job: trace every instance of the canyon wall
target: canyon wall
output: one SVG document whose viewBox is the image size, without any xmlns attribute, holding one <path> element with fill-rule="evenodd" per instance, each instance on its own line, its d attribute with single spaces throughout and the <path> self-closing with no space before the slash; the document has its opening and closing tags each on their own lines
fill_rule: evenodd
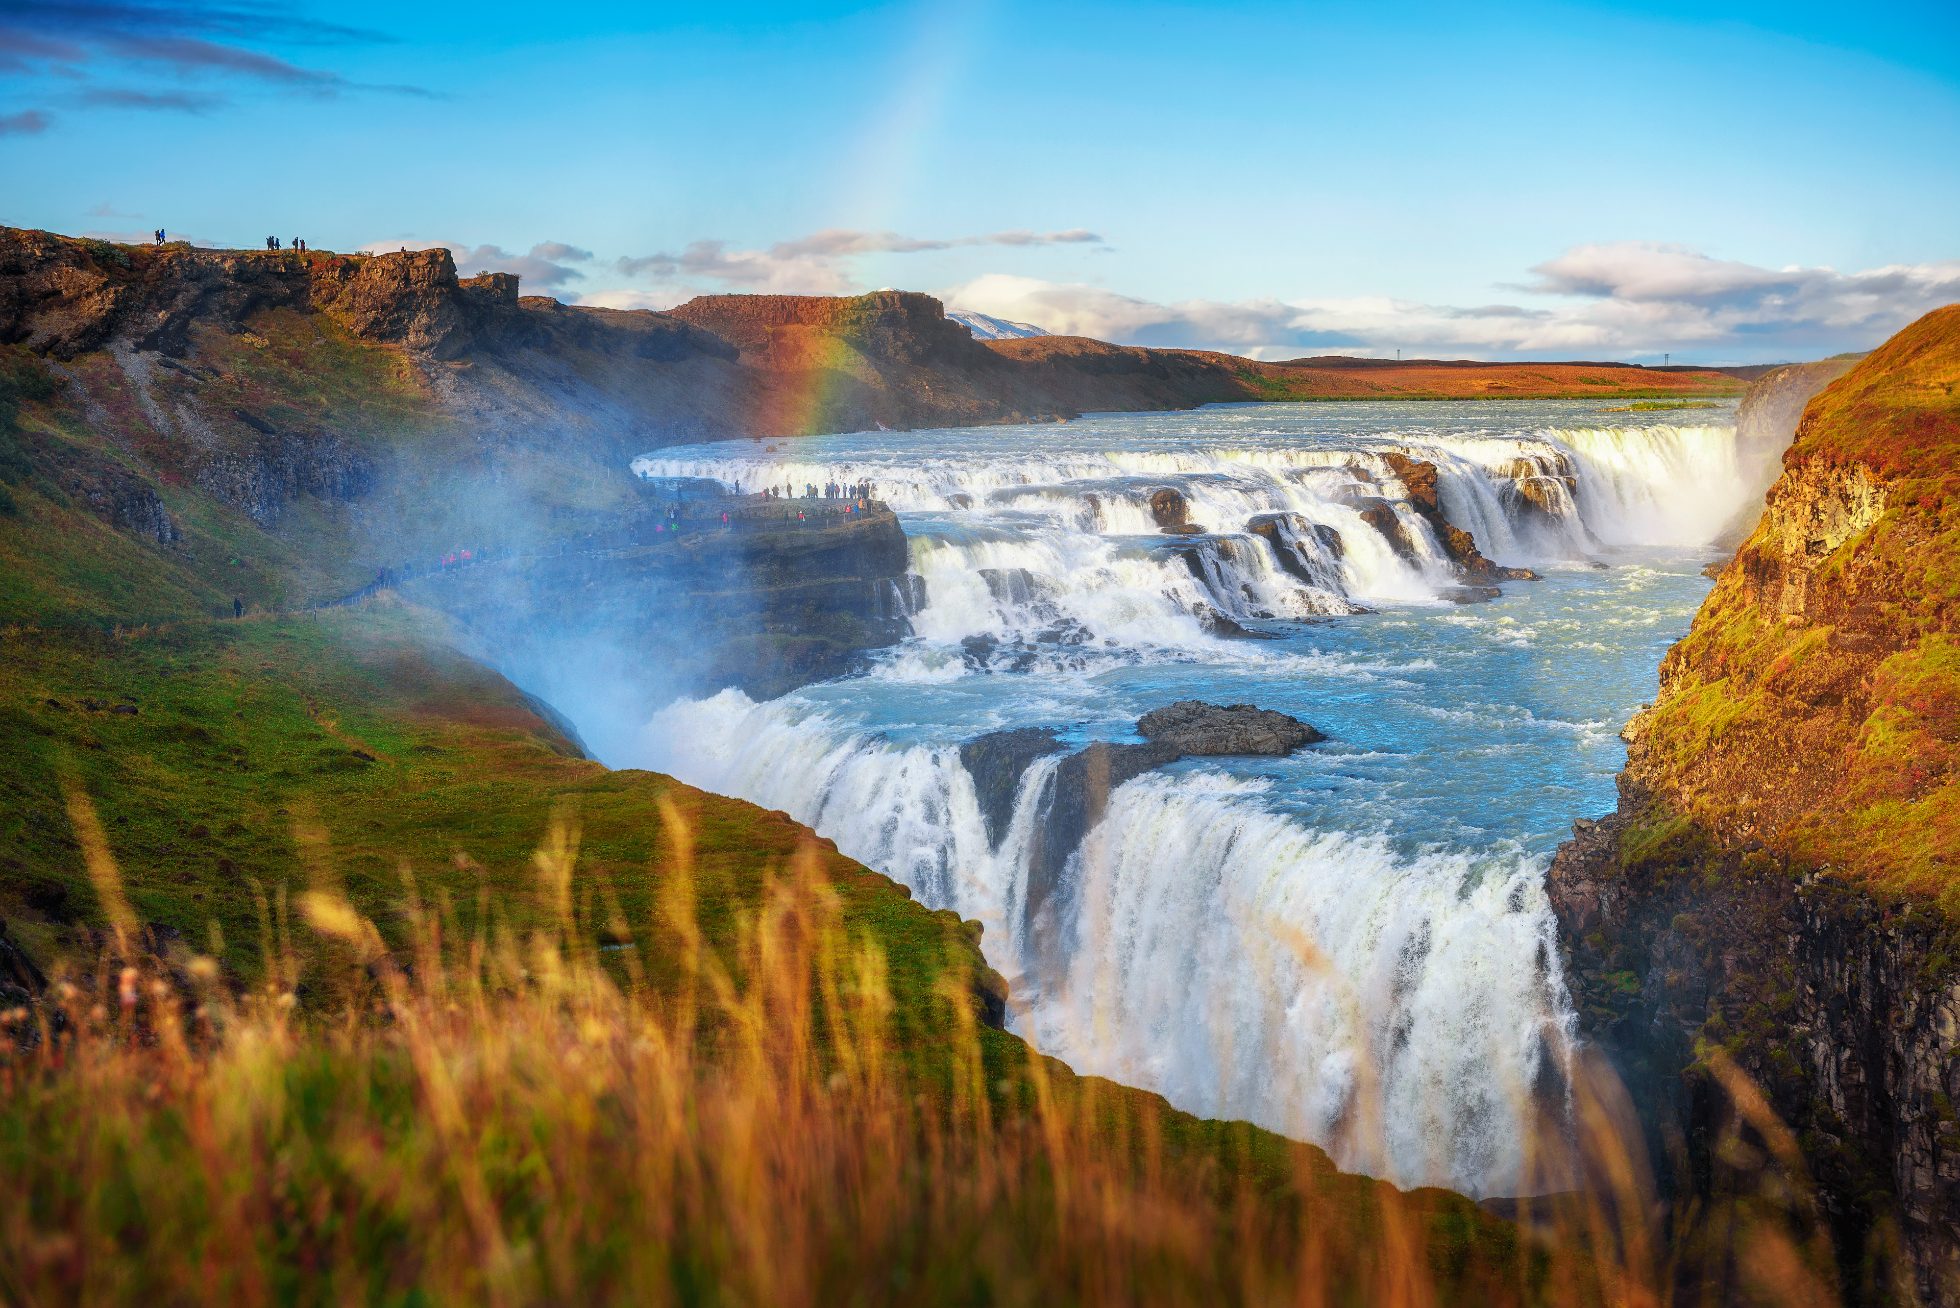
<svg viewBox="0 0 1960 1308">
<path fill-rule="evenodd" d="M 1734 1162 L 1732 1105 L 1718 1087 L 1717 1065 L 1729 1058 L 1756 1081 L 1799 1145 L 1834 1235 L 1844 1286 L 1857 1299 L 1960 1303 L 1960 929 L 1960 780 L 1960 305 L 1924 317 L 1810 399 L 1759 522 L 1719 577 L 1688 635 L 1664 659 L 1657 701 L 1632 723 L 1618 811 L 1599 823 L 1581 822 L 1550 872 L 1571 984 L 1587 1031 L 1626 1079 L 1679 1194 L 1716 1209 Z"/>
</svg>

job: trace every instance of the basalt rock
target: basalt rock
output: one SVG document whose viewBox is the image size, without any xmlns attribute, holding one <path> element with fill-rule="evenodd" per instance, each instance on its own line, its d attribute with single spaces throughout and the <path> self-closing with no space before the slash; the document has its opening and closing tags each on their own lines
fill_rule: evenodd
<svg viewBox="0 0 1960 1308">
<path fill-rule="evenodd" d="M 294 499 L 303 494 L 337 502 L 356 499 L 371 487 L 376 473 L 372 462 L 357 446 L 338 436 L 321 433 L 283 433 L 263 429 L 256 437 L 235 447 L 203 452 L 196 458 L 194 477 L 198 485 L 220 500 L 247 513 L 263 526 L 276 523 Z"/>
<path fill-rule="evenodd" d="M 1345 555 L 1345 544 L 1338 530 L 1330 525 L 1313 523 L 1301 515 L 1288 513 L 1266 513 L 1253 516 L 1246 524 L 1246 531 L 1267 541 L 1281 569 L 1298 580 L 1318 588 L 1331 588 L 1339 585 L 1338 572 L 1328 567 L 1328 560 L 1338 561 Z M 1317 557 L 1302 542 L 1310 537 L 1325 557 Z"/>
<path fill-rule="evenodd" d="M 1535 516 L 1548 521 L 1562 520 L 1567 516 L 1577 490 L 1577 473 L 1563 454 L 1518 456 L 1498 471 L 1500 475 L 1510 480 L 1506 489 L 1514 511 L 1527 518 Z"/>
<path fill-rule="evenodd" d="M 1177 488 L 1159 488 L 1151 494 L 1149 505 L 1151 514 L 1160 531 L 1173 534 L 1202 534 L 1203 529 L 1189 522 L 1189 506 L 1185 496 Z"/>
<path fill-rule="evenodd" d="M 1246 705 L 1219 706 L 1196 701 L 1181 701 L 1144 715 L 1137 725 L 1144 742 L 1096 742 L 1060 759 L 1043 794 L 1029 853 L 1025 919 L 1030 963 L 1051 963 L 1065 956 L 1073 906 L 1064 881 L 1068 861 L 1107 809 L 1112 791 L 1130 780 L 1185 757 L 1240 755 L 1278 756 L 1326 738 L 1314 728 L 1287 715 Z M 1055 732 L 1047 729 L 1020 729 L 981 736 L 961 747 L 961 756 L 979 792 L 990 841 L 997 844 L 1006 831 L 1024 774 L 1033 761 L 1064 749 Z"/>
<path fill-rule="evenodd" d="M 644 689 L 648 714 L 677 691 L 704 694 L 732 685 L 762 698 L 858 669 L 868 651 L 891 645 L 909 632 L 904 608 L 913 587 L 905 538 L 894 514 L 880 505 L 865 513 L 806 521 L 777 516 L 722 526 L 719 509 L 703 503 L 673 531 L 666 520 L 624 526 L 616 535 L 447 571 L 423 572 L 398 584 L 406 596 L 456 617 L 490 662 L 524 685 L 553 686 L 555 649 L 584 640 L 612 661 L 619 683 Z M 730 501 L 735 512 L 768 510 L 756 497 Z"/>
<path fill-rule="evenodd" d="M 1187 699 L 1147 713 L 1137 723 L 1138 732 L 1148 740 L 1172 746 L 1185 756 L 1246 755 L 1283 756 L 1305 745 L 1319 742 L 1326 738 L 1313 727 L 1286 714 L 1245 704 L 1222 706 Z"/>
<path fill-rule="evenodd" d="M 1404 486 L 1411 507 L 1428 523 L 1442 548 L 1461 578 L 1474 585 L 1462 589 L 1480 598 L 1494 597 L 1481 594 L 1491 583 L 1512 580 L 1537 580 L 1537 574 L 1529 568 L 1500 566 L 1482 555 L 1471 533 L 1450 522 L 1442 511 L 1438 488 L 1438 471 L 1434 462 L 1414 459 L 1397 451 L 1388 451 L 1382 457 Z"/>
<path fill-rule="evenodd" d="M 1356 501 L 1355 508 L 1364 522 L 1378 533 L 1398 556 L 1406 561 L 1415 562 L 1420 556 L 1420 552 L 1408 529 L 1389 501 L 1377 496 L 1363 496 Z"/>
<path fill-rule="evenodd" d="M 181 531 L 152 484 L 121 466 L 105 460 L 67 469 L 64 478 L 64 488 L 112 526 L 162 545 L 171 545 L 181 539 Z"/>
<path fill-rule="evenodd" d="M 990 845 L 998 847 L 1012 819 L 1014 801 L 1027 768 L 1038 758 L 1061 752 L 1066 748 L 1053 730 L 1044 728 L 1022 728 L 991 733 L 963 743 L 959 751 L 961 761 L 973 781 Z"/>
</svg>

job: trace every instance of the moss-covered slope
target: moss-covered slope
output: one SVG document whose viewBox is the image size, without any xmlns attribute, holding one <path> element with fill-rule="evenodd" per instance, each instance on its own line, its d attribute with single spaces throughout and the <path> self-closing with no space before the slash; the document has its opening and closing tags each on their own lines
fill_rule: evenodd
<svg viewBox="0 0 1960 1308">
<path fill-rule="evenodd" d="M 1758 523 L 1661 669 L 1658 699 L 1626 729 L 1630 747 L 1617 814 L 1580 825 L 1551 868 L 1551 890 L 1581 1021 L 1626 1078 L 1676 1190 L 1706 1211 L 1725 1215 L 1750 1154 L 1727 1145 L 1737 1119 L 1719 1084 L 1724 1066 L 1737 1066 L 1761 1087 L 1816 1178 L 1847 1290 L 1862 1300 L 1960 1302 L 1960 859 L 1960 359 L 1960 356 L 1960 305 L 1925 316 L 1811 400 Z"/>
<path fill-rule="evenodd" d="M 1960 643 L 1960 305 L 1931 314 L 1891 340 L 1810 403 L 1760 524 L 1722 575 L 1687 637 L 1666 658 L 1658 701 L 1638 722 L 1627 778 L 1679 814 L 1727 837 L 1757 839 L 1805 864 L 1960 909 Z"/>
</svg>

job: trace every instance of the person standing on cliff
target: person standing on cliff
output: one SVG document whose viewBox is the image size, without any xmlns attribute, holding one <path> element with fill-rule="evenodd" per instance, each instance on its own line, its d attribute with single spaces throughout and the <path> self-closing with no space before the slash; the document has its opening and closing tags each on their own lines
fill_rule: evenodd
<svg viewBox="0 0 1960 1308">
<path fill-rule="evenodd" d="M 234 619 L 241 619 L 244 611 L 244 605 L 241 597 L 235 596 L 232 603 Z"/>
</svg>

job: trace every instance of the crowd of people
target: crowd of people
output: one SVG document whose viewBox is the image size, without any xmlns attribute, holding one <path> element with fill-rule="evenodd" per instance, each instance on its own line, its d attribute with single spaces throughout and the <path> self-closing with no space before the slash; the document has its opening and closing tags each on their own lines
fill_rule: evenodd
<svg viewBox="0 0 1960 1308">
<path fill-rule="evenodd" d="M 867 479 L 852 483 L 831 481 L 823 484 L 807 483 L 802 487 L 800 495 L 792 484 L 786 483 L 780 487 L 769 486 L 762 492 L 767 498 L 776 499 L 808 498 L 812 499 L 868 501 L 874 497 L 873 483 Z"/>
<path fill-rule="evenodd" d="M 306 242 L 301 238 L 293 237 L 289 246 L 282 246 L 280 238 L 273 236 L 266 236 L 266 248 L 271 251 L 280 251 L 283 247 L 304 254 L 307 250 Z"/>
</svg>

